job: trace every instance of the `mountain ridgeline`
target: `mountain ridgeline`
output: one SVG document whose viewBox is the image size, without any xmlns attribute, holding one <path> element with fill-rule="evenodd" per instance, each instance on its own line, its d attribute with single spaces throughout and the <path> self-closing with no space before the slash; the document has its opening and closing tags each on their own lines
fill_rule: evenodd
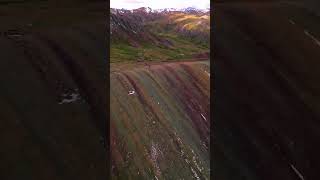
<svg viewBox="0 0 320 180">
<path fill-rule="evenodd" d="M 208 56 L 209 48 L 210 16 L 209 11 L 203 11 L 192 8 L 188 8 L 180 10 L 172 9 L 153 10 L 149 8 L 142 7 L 142 8 L 132 10 L 118 9 L 111 9 L 110 20 L 111 50 L 111 62 L 116 62 L 130 60 L 165 60 L 190 58 L 200 54 L 207 54 Z"/>
</svg>

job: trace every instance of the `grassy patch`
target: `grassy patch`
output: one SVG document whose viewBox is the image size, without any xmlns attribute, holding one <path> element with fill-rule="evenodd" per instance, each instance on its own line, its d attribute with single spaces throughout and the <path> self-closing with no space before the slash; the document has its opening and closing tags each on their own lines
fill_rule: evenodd
<svg viewBox="0 0 320 180">
<path fill-rule="evenodd" d="M 126 43 L 120 42 L 112 42 L 111 45 L 110 55 L 112 64 L 114 62 L 139 61 L 137 60 L 150 61 L 176 60 L 183 59 L 187 59 L 191 58 L 195 54 L 196 54 L 208 51 L 208 47 L 202 44 L 198 44 L 191 40 L 192 39 L 187 39 L 171 33 L 159 33 L 157 34 L 160 38 L 169 40 L 173 45 L 168 47 L 164 46 L 158 46 L 154 44 L 148 43 L 143 43 L 138 47 L 133 47 Z"/>
</svg>

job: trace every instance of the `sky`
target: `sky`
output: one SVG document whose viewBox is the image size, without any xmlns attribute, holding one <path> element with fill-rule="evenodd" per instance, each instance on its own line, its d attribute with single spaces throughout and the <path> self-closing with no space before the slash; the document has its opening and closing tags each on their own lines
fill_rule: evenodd
<svg viewBox="0 0 320 180">
<path fill-rule="evenodd" d="M 112 8 L 116 8 L 120 9 L 122 8 L 130 10 L 131 9 L 135 9 L 141 7 L 149 7 L 152 9 L 172 8 L 181 8 L 192 7 L 200 9 L 203 9 L 210 8 L 210 0 L 110 0 L 110 7 Z"/>
</svg>

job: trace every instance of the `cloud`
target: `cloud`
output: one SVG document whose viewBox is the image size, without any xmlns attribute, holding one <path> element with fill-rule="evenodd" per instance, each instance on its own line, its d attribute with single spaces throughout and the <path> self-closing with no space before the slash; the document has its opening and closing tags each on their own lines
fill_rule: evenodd
<svg viewBox="0 0 320 180">
<path fill-rule="evenodd" d="M 145 3 L 144 0 L 111 0 L 110 2 L 110 6 L 113 8 L 120 8 L 131 9 L 140 7 L 144 6 Z"/>
<path fill-rule="evenodd" d="M 124 0 L 124 3 L 139 3 L 137 4 L 141 3 L 144 3 L 144 1 L 138 0 Z"/>
<path fill-rule="evenodd" d="M 169 8 L 179 8 L 194 7 L 204 9 L 204 8 L 208 8 L 210 3 L 210 0 L 111 0 L 110 4 L 112 8 L 116 8 L 133 9 L 141 7 L 151 7 L 152 9 Z"/>
</svg>

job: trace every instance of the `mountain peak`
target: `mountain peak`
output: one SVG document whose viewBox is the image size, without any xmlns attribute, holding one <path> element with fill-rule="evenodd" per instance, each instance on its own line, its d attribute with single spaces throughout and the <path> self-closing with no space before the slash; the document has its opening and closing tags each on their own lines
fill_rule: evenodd
<svg viewBox="0 0 320 180">
<path fill-rule="evenodd" d="M 111 8 L 111 13 L 115 14 L 116 13 L 121 13 L 119 14 L 128 13 L 139 13 L 143 14 L 156 13 L 165 13 L 176 12 L 180 12 L 196 14 L 206 13 L 211 10 L 209 8 L 205 9 L 199 9 L 194 7 L 180 8 L 182 9 L 172 8 L 167 8 L 157 9 L 153 9 L 149 7 L 141 7 L 139 8 L 130 10 L 124 9 L 117 9 Z"/>
<path fill-rule="evenodd" d="M 200 9 L 193 7 L 188 7 L 186 8 L 182 8 L 181 11 L 188 13 L 205 13 L 209 11 L 210 11 L 209 8 L 204 9 Z"/>
</svg>

